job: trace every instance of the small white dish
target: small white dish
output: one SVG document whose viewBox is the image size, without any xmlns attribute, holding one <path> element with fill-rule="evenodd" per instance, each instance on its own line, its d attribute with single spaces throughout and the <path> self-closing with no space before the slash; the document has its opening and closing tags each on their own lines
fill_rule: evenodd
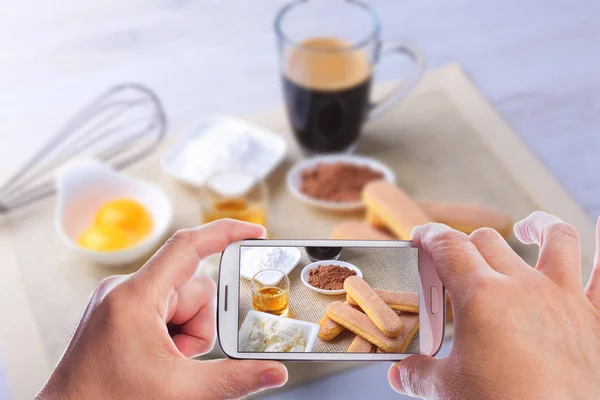
<svg viewBox="0 0 600 400">
<path fill-rule="evenodd" d="M 363 275 L 359 268 L 352 264 L 346 262 L 335 260 L 321 260 L 307 265 L 301 272 L 301 280 L 304 285 L 310 289 L 319 293 L 327 295 L 340 295 L 346 293 L 345 289 L 333 290 L 328 290 L 317 288 L 309 284 L 309 271 L 322 265 L 336 265 L 347 268 L 351 270 L 356 271 L 356 275 L 361 278 L 363 278 Z"/>
<path fill-rule="evenodd" d="M 242 325 L 246 322 L 247 319 L 252 319 L 257 318 L 260 320 L 264 321 L 269 319 L 282 321 L 290 324 L 300 329 L 306 342 L 305 348 L 305 352 L 311 352 L 318 336 L 320 329 L 320 325 L 318 324 L 290 318 L 257 311 L 255 310 L 250 310 L 246 316 Z"/>
<path fill-rule="evenodd" d="M 202 118 L 195 128 L 190 131 L 178 142 L 169 149 L 161 158 L 161 165 L 166 174 L 187 184 L 197 187 L 201 187 L 207 179 L 217 173 L 225 171 L 240 171 L 251 175 L 261 180 L 267 177 L 281 162 L 287 153 L 287 146 L 283 138 L 276 134 L 236 118 L 216 115 Z M 236 192 L 243 192 L 251 186 L 252 182 L 240 182 L 241 187 L 236 189 Z"/>
<path fill-rule="evenodd" d="M 142 180 L 117 172 L 109 166 L 93 159 L 81 159 L 65 165 L 58 170 L 56 176 L 56 184 L 58 193 L 55 214 L 55 227 L 61 239 L 72 251 L 93 262 L 109 266 L 118 266 L 135 261 L 155 250 L 163 239 L 171 225 L 173 216 L 171 203 L 168 197 L 158 188 Z M 78 238 L 86 229 L 92 225 L 96 214 L 102 205 L 109 201 L 120 198 L 129 198 L 140 202 L 151 214 L 153 221 L 152 231 L 147 238 L 137 244 L 122 250 L 106 252 L 90 250 L 80 247 L 77 243 Z"/>
<path fill-rule="evenodd" d="M 275 269 L 280 270 L 283 274 L 288 275 L 297 265 L 301 258 L 301 252 L 298 248 L 292 247 L 265 247 L 258 246 L 254 247 L 242 247 L 240 257 L 240 276 L 250 281 L 256 273 L 263 269 Z M 261 265 L 263 268 L 256 269 L 249 265 L 244 259 L 244 254 L 248 255 L 252 252 L 268 252 L 270 251 L 283 251 L 287 254 L 288 258 L 287 262 L 284 265 L 274 266 Z M 279 281 L 270 281 L 268 282 L 258 281 L 263 284 L 277 284 Z"/>
<path fill-rule="evenodd" d="M 338 155 L 332 155 L 316 156 L 296 163 L 290 170 L 287 175 L 287 185 L 288 189 L 293 196 L 307 204 L 316 207 L 329 210 L 345 211 L 358 210 L 364 208 L 363 202 L 359 201 L 338 202 L 316 199 L 305 194 L 301 191 L 302 177 L 303 171 L 309 168 L 312 168 L 319 164 L 329 164 L 341 162 L 368 167 L 383 174 L 383 179 L 387 180 L 393 183 L 395 182 L 395 175 L 393 171 L 383 163 L 371 158 L 353 155 L 340 154 Z"/>
</svg>

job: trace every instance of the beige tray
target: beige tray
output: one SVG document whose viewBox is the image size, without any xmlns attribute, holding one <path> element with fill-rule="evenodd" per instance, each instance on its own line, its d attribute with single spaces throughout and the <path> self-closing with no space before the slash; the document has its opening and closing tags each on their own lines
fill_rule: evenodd
<svg viewBox="0 0 600 400">
<path fill-rule="evenodd" d="M 531 153 L 477 91 L 457 65 L 450 65 L 427 73 L 415 91 L 403 102 L 377 121 L 368 124 L 358 146 L 359 153 L 379 158 L 395 170 L 398 183 L 415 197 L 456 201 L 476 201 L 501 207 L 517 219 L 536 209 L 547 210 L 574 224 L 581 233 L 585 281 L 589 275 L 594 248 L 594 227 L 586 215 Z M 90 265 L 67 251 L 58 240 L 52 224 L 53 201 L 48 201 L 11 215 L 9 220 L 0 221 L 0 253 L 3 257 L 0 291 L 1 344 L 13 390 L 17 398 L 31 398 L 61 354 L 90 294 L 100 279 L 111 274 L 133 271 L 137 265 L 115 270 Z M 361 218 L 360 214 L 351 215 L 327 213 L 305 206 L 291 197 L 285 187 L 285 174 L 291 164 L 300 157 L 281 109 L 247 118 L 283 135 L 290 144 L 291 150 L 285 162 L 268 180 L 271 192 L 269 229 L 271 236 L 282 238 L 327 238 L 333 224 L 344 218 Z M 174 228 L 193 226 L 200 222 L 199 208 L 194 193 L 169 180 L 160 172 L 157 154 L 128 171 L 134 175 L 150 177 L 173 197 L 176 212 Z M 319 376 L 347 367 L 341 364 L 311 364 L 308 368 L 303 364 L 293 364 L 290 371 L 292 382 Z M 536 247 L 515 246 L 530 263 L 535 260 Z M 375 90 L 385 90 L 387 85 L 378 85 Z"/>
</svg>

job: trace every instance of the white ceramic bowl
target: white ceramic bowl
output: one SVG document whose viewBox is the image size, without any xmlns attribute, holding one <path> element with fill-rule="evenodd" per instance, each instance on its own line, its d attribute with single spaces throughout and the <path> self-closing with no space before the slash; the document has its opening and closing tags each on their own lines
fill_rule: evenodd
<svg viewBox="0 0 600 400">
<path fill-rule="evenodd" d="M 305 352 L 311 352 L 312 350 L 320 329 L 320 325 L 318 324 L 276 315 L 266 313 L 253 310 L 250 310 L 246 316 L 244 322 L 249 318 L 257 318 L 264 321 L 270 319 L 283 321 L 292 325 L 300 329 L 306 341 Z"/>
<path fill-rule="evenodd" d="M 382 163 L 374 159 L 360 156 L 340 154 L 341 155 L 326 155 L 313 157 L 296 163 L 289 171 L 287 177 L 287 183 L 288 189 L 293 196 L 308 204 L 319 208 L 331 210 L 345 211 L 358 210 L 364 207 L 363 202 L 359 201 L 338 202 L 321 200 L 308 196 L 301 191 L 302 175 L 303 171 L 319 164 L 330 164 L 338 162 L 348 163 L 368 167 L 383 174 L 383 179 L 387 180 L 391 182 L 395 182 L 395 174 L 391 169 Z"/>
<path fill-rule="evenodd" d="M 171 226 L 173 213 L 170 200 L 160 189 L 144 181 L 117 172 L 107 165 L 91 159 L 86 159 L 71 163 L 63 167 L 57 172 L 56 181 L 58 193 L 55 215 L 55 224 L 57 232 L 62 240 L 70 249 L 84 258 L 99 264 L 114 266 L 123 265 L 137 260 L 153 251 L 157 248 Z M 153 220 L 153 229 L 147 238 L 135 245 L 122 250 L 107 252 L 96 251 L 82 248 L 77 243 L 78 238 L 93 222 L 95 215 L 100 207 L 109 201 L 118 198 L 131 198 L 145 206 L 152 216 Z"/>
<path fill-rule="evenodd" d="M 346 293 L 345 289 L 333 290 L 328 290 L 317 288 L 309 284 L 309 271 L 321 265 L 338 265 L 356 271 L 356 275 L 361 278 L 363 278 L 363 275 L 359 268 L 352 264 L 346 262 L 335 260 L 321 260 L 307 265 L 301 272 L 301 280 L 304 285 L 310 289 L 319 293 L 327 295 L 340 295 Z"/>
</svg>

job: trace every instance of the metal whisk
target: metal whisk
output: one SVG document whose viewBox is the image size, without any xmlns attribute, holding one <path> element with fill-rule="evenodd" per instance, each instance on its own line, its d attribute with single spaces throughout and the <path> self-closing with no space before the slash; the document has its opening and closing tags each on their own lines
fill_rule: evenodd
<svg viewBox="0 0 600 400">
<path fill-rule="evenodd" d="M 147 87 L 137 84 L 121 84 L 111 88 L 96 98 L 69 121 L 27 162 L 0 188 L 0 214 L 22 207 L 55 194 L 54 171 L 72 158 L 80 156 L 91 156 L 112 166 L 117 169 L 122 169 L 142 159 L 152 153 L 163 139 L 166 133 L 166 116 L 162 105 L 157 95 Z"/>
</svg>

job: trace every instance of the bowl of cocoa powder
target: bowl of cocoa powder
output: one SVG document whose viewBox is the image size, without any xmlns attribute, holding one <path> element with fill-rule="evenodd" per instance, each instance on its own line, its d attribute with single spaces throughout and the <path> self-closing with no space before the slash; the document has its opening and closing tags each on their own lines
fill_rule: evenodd
<svg viewBox="0 0 600 400">
<path fill-rule="evenodd" d="M 346 262 L 335 260 L 322 260 L 307 265 L 301 272 L 301 279 L 303 284 L 316 292 L 328 295 L 340 295 L 346 293 L 343 287 L 343 282 L 347 277 L 356 275 L 362 278 L 363 275 L 359 268 L 352 264 Z"/>
<path fill-rule="evenodd" d="M 364 208 L 361 198 L 362 189 L 370 182 L 376 180 L 387 180 L 395 183 L 395 175 L 391 169 L 377 160 L 366 157 L 351 155 L 326 155 L 315 157 L 301 161 L 292 167 L 287 176 L 287 183 L 288 189 L 293 196 L 310 205 L 324 209 L 346 211 Z"/>
</svg>

